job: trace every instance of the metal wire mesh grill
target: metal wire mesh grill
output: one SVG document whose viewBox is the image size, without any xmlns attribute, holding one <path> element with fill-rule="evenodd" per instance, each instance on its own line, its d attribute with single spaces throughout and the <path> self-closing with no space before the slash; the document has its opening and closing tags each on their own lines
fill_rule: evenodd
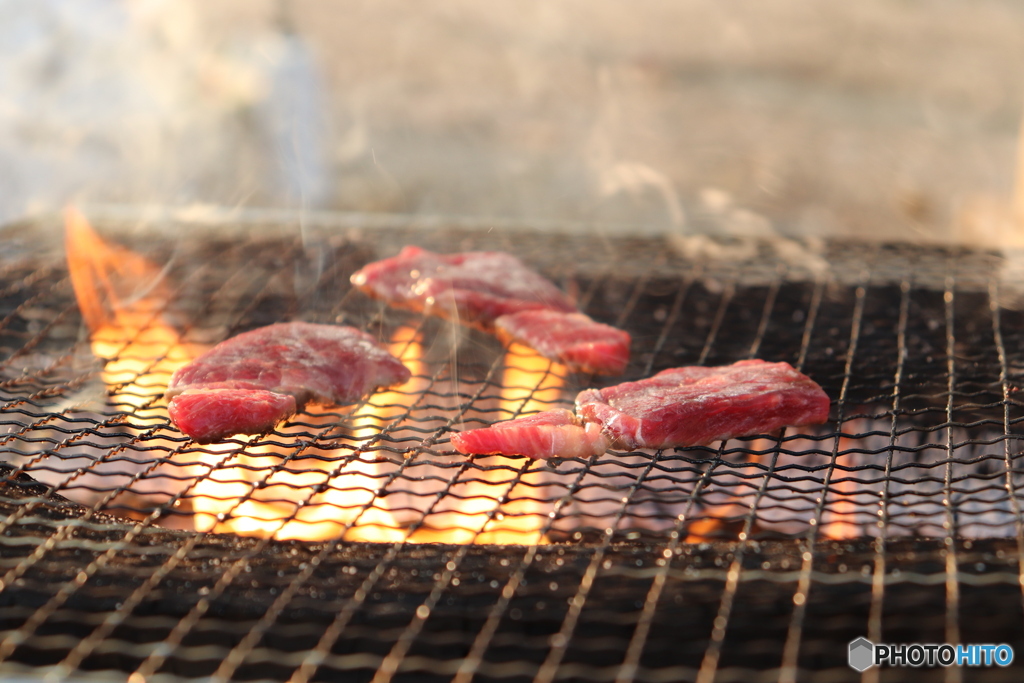
<svg viewBox="0 0 1024 683">
<path fill-rule="evenodd" d="M 1022 624 L 1019 405 L 1014 396 L 1024 367 L 1022 314 L 998 304 L 1011 289 L 994 254 L 904 247 L 627 239 L 380 226 L 371 231 L 306 230 L 300 235 L 136 240 L 131 246 L 164 265 L 174 296 L 126 338 L 112 337 L 100 348 L 84 331 L 62 259 L 34 249 L 42 225 L 8 232 L 12 248 L 0 269 L 0 424 L 4 456 L 0 558 L 3 669 L 82 677 L 115 669 L 146 678 L 177 676 L 248 680 L 361 678 L 440 680 L 846 680 L 845 643 L 862 634 L 876 641 L 1011 642 Z M 575 294 L 588 315 L 631 331 L 635 347 L 626 380 L 682 364 L 722 364 L 749 357 L 789 361 L 817 380 L 834 399 L 833 420 L 822 428 L 662 452 L 608 453 L 594 459 L 537 462 L 519 458 L 458 456 L 449 448 L 447 433 L 570 402 L 580 387 L 622 381 L 574 376 L 478 333 L 384 307 L 349 289 L 348 275 L 369 260 L 389 255 L 408 242 L 440 250 L 498 248 L 514 252 Z M 198 447 L 169 426 L 161 406 L 168 341 L 146 330 L 171 329 L 174 343 L 200 346 L 257 326 L 290 319 L 351 324 L 390 342 L 416 374 L 405 387 L 377 392 L 355 407 L 308 410 L 260 437 Z"/>
</svg>

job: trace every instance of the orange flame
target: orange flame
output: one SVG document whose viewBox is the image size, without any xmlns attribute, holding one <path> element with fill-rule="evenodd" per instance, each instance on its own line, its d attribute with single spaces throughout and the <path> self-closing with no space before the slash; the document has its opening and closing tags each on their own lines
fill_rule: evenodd
<svg viewBox="0 0 1024 683">
<path fill-rule="evenodd" d="M 826 510 L 822 518 L 821 535 L 825 538 L 839 540 L 854 538 L 861 536 L 860 526 L 857 522 L 857 505 L 855 498 L 857 491 L 856 483 L 850 479 L 842 479 L 832 484 L 834 492 L 830 494 L 830 509 Z M 856 448 L 855 440 L 841 436 L 838 447 L 840 452 L 846 452 Z M 841 470 L 836 470 L 832 476 L 838 477 L 842 475 Z"/>
<path fill-rule="evenodd" d="M 196 531 L 303 540 L 326 540 L 340 536 L 349 541 L 481 543 L 537 543 L 545 517 L 537 499 L 540 472 L 526 472 L 512 488 L 522 462 L 487 462 L 488 469 L 470 468 L 431 512 L 426 524 L 410 534 L 376 494 L 396 465 L 378 460 L 371 448 L 382 431 L 412 409 L 430 383 L 421 335 L 404 326 L 395 332 L 388 349 L 409 367 L 413 377 L 402 386 L 378 393 L 348 417 L 358 446 L 339 468 L 336 454 L 317 447 L 285 446 L 253 443 L 255 437 L 241 436 L 184 453 L 191 463 L 178 465 L 196 478 L 181 503 L 192 509 L 192 526 Z M 115 404 L 132 413 L 132 426 L 166 425 L 167 410 L 160 400 L 174 371 L 200 355 L 207 347 L 185 341 L 165 315 L 173 296 L 160 268 L 144 257 L 100 238 L 78 210 L 67 210 L 65 239 L 71 282 L 89 332 L 92 352 L 106 361 L 101 375 Z M 513 344 L 507 356 L 500 407 L 510 415 L 531 413 L 551 408 L 560 397 L 565 369 L 540 357 L 531 349 Z M 276 428 L 284 434 L 329 429 L 339 421 L 338 410 L 309 406 L 298 419 L 305 424 L 284 423 Z"/>
<path fill-rule="evenodd" d="M 385 478 L 382 466 L 372 455 L 358 448 L 350 461 L 332 474 L 337 465 L 328 458 L 305 457 L 296 459 L 267 476 L 267 471 L 289 454 L 280 448 L 259 444 L 236 454 L 197 482 L 191 501 L 197 530 L 253 536 L 316 541 L 336 538 L 340 535 L 350 541 L 395 542 L 405 537 L 405 532 L 375 493 Z M 422 390 L 425 382 L 422 343 L 414 329 L 403 327 L 396 330 L 388 350 L 404 362 L 413 376 L 402 386 L 378 393 L 351 415 L 352 434 L 366 446 L 373 441 L 390 422 L 404 413 Z M 322 428 L 328 428 L 338 418 L 317 406 L 308 406 L 302 419 Z M 212 448 L 216 453 L 203 459 L 212 467 L 221 456 L 225 443 Z M 286 433 L 296 429 L 278 427 Z"/>
<path fill-rule="evenodd" d="M 424 354 L 421 336 L 411 327 L 403 326 L 396 330 L 388 346 L 389 352 L 403 362 L 410 371 L 412 376 L 407 382 L 399 387 L 378 393 L 368 402 L 352 415 L 353 435 L 365 442 L 373 439 L 396 418 L 400 417 L 409 409 L 420 393 L 424 391 L 429 381 L 426 377 L 426 366 L 422 359 Z"/>
<path fill-rule="evenodd" d="M 153 405 L 164 392 L 173 372 L 190 361 L 205 349 L 200 345 L 184 342 L 177 330 L 162 319 L 170 298 L 170 292 L 160 268 L 148 260 L 120 246 L 109 244 L 99 237 L 79 210 L 68 208 L 65 218 L 65 242 L 70 278 L 82 315 L 90 331 L 91 348 L 95 356 L 107 360 L 102 375 L 104 383 L 112 389 L 112 402 L 133 411 L 139 421 L 156 423 L 166 419 L 166 410 Z"/>
<path fill-rule="evenodd" d="M 378 507 L 370 506 L 361 514 L 362 508 L 373 500 L 373 488 L 378 480 L 368 477 L 364 469 L 372 470 L 374 463 L 357 460 L 346 464 L 341 474 L 331 476 L 324 461 L 316 458 L 300 458 L 290 461 L 287 467 L 274 470 L 287 454 L 274 447 L 259 444 L 237 452 L 225 463 L 212 469 L 207 477 L 198 480 L 190 496 L 196 530 L 252 536 L 315 541 L 336 538 L 358 519 L 358 524 L 343 535 L 347 540 L 378 541 L 398 540 L 401 536 L 391 515 Z M 217 465 L 218 454 L 229 451 L 229 444 L 222 443 L 206 448 L 215 452 L 203 458 L 211 466 Z M 253 437 L 235 437 L 249 441 Z"/>
<path fill-rule="evenodd" d="M 513 485 L 522 466 L 522 460 L 507 460 L 497 455 L 486 458 L 477 457 L 475 462 L 488 469 L 472 469 L 450 488 L 451 495 L 439 504 L 439 512 L 432 516 L 432 525 L 446 530 L 443 536 L 422 539 L 455 543 L 502 544 L 534 544 L 546 542 L 541 533 L 546 516 L 538 497 L 542 485 L 540 469 L 532 467 Z M 566 368 L 546 359 L 529 347 L 513 343 L 506 354 L 499 406 L 508 416 L 534 413 L 555 407 L 565 383 Z M 488 516 L 497 506 L 501 506 L 489 520 Z"/>
</svg>

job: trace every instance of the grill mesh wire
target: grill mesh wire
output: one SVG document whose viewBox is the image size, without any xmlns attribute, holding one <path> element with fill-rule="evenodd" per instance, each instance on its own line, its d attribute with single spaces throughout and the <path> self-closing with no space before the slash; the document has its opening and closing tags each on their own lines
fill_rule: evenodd
<svg viewBox="0 0 1024 683">
<path fill-rule="evenodd" d="M 300 414 L 281 429 L 227 450 L 191 444 L 152 411 L 164 387 L 142 380 L 108 392 L 121 403 L 104 404 L 102 386 L 61 259 L 33 252 L 33 229 L 18 236 L 0 275 L 3 447 L 6 461 L 0 563 L 4 603 L 0 667 L 80 676 L 111 669 L 143 674 L 306 680 L 340 675 L 476 680 L 842 680 L 853 676 L 845 664 L 845 643 L 861 634 L 877 641 L 1013 642 L 1021 625 L 1019 402 L 1013 399 L 1022 370 L 1021 313 L 995 305 L 1005 294 L 995 255 L 933 249 L 836 244 L 809 250 L 794 242 L 742 243 L 573 238 L 568 236 L 380 228 L 374 232 L 219 241 L 209 238 L 132 245 L 168 267 L 177 295 L 162 319 L 174 320 L 186 340 L 211 341 L 284 319 L 347 323 L 389 339 L 401 325 L 415 328 L 428 351 L 415 396 L 400 401 L 376 438 L 354 435 L 350 409 Z M 348 289 L 349 273 L 407 242 L 441 250 L 500 247 L 520 256 L 572 291 L 592 317 L 628 328 L 635 340 L 628 380 L 679 364 L 725 364 L 748 356 L 792 362 L 820 382 L 834 400 L 833 421 L 822 428 L 697 448 L 544 463 L 515 458 L 452 456 L 446 431 L 512 417 L 517 411 L 499 407 L 503 364 L 519 362 L 490 337 L 383 307 Z M 305 543 L 166 530 L 189 525 L 196 487 L 231 463 L 245 497 L 288 506 L 294 519 L 315 491 L 299 475 L 360 473 L 341 530 L 384 509 L 403 525 L 398 538 L 378 545 L 336 540 Z M 556 545 L 504 546 L 416 545 L 402 540 L 417 528 L 460 529 L 472 539 L 499 514 L 532 519 Z M 564 406 L 581 386 L 622 381 L 565 376 Z M 467 498 L 483 516 L 452 514 Z M 394 401 L 394 395 L 377 392 L 366 403 Z"/>
</svg>

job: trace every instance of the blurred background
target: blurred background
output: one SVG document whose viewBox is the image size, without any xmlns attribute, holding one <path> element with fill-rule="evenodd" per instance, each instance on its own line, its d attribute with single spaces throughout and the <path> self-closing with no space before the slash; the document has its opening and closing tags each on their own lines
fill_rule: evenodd
<svg viewBox="0 0 1024 683">
<path fill-rule="evenodd" d="M 400 1 L 256 0 L 0 0 L 0 222 L 70 202 L 328 210 L 474 218 L 582 228 L 596 224 L 631 230 L 688 232 L 713 228 L 727 233 L 1024 243 L 1024 154 L 1019 149 L 1024 98 L 1024 4 L 1011 0 L 858 0 L 684 0 L 520 0 L 514 4 L 450 0 Z"/>
</svg>

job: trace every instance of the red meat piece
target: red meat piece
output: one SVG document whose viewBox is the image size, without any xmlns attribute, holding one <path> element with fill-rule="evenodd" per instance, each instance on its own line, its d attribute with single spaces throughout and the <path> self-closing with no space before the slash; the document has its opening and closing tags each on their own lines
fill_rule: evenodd
<svg viewBox="0 0 1024 683">
<path fill-rule="evenodd" d="M 276 324 L 250 331 L 222 342 L 174 373 L 164 396 L 170 400 L 171 418 L 182 430 L 201 443 L 235 433 L 259 433 L 311 402 L 330 404 L 352 403 L 376 387 L 403 383 L 411 377 L 408 369 L 369 335 L 350 327 L 294 322 Z M 268 392 L 279 398 L 267 398 Z"/>
<path fill-rule="evenodd" d="M 823 390 L 811 379 L 795 370 L 787 363 L 770 363 L 760 360 L 748 360 L 721 367 L 685 367 L 666 370 L 641 381 L 623 383 L 609 388 L 584 390 L 576 398 L 577 413 L 584 421 L 598 423 L 614 443 L 630 448 L 664 448 L 699 445 L 739 436 L 770 433 L 782 427 L 824 423 L 828 418 L 830 402 Z"/>
<path fill-rule="evenodd" d="M 563 363 L 572 371 L 612 375 L 617 375 L 623 372 L 629 360 L 630 335 L 624 331 L 595 321 L 583 314 L 548 310 L 529 310 L 499 317 L 495 323 L 498 333 L 505 338 L 525 343 L 547 358 Z"/>
<path fill-rule="evenodd" d="M 282 420 L 295 413 L 297 409 L 295 398 L 290 395 L 255 389 L 216 388 L 206 386 L 198 389 L 187 389 L 170 400 L 168 407 L 170 418 L 181 431 L 199 443 L 208 443 L 235 434 L 257 434 L 272 428 Z"/>
<path fill-rule="evenodd" d="M 520 260 L 509 254 L 501 252 L 468 252 L 442 255 L 413 246 L 406 246 L 397 256 L 369 264 L 352 275 L 351 282 L 363 292 L 397 306 L 430 313 L 490 330 L 496 318 L 509 313 L 532 309 L 547 309 L 568 312 L 577 310 L 570 300 L 549 281 L 525 266 Z"/>
<path fill-rule="evenodd" d="M 463 454 L 487 454 L 520 455 L 540 459 L 556 457 L 564 458 L 588 457 L 606 452 L 609 442 L 596 424 L 581 424 L 570 410 L 561 409 L 542 412 L 537 414 L 494 424 L 489 427 L 452 434 L 451 441 L 454 448 Z"/>
<path fill-rule="evenodd" d="M 344 404 L 354 402 L 377 386 L 388 386 L 406 381 L 410 376 L 408 369 L 369 335 L 350 327 L 292 322 L 271 325 L 244 333 L 222 342 L 173 374 L 166 396 L 171 398 L 186 388 L 228 382 L 237 388 L 261 389 L 294 396 L 299 408 L 309 401 L 331 404 Z"/>
</svg>

